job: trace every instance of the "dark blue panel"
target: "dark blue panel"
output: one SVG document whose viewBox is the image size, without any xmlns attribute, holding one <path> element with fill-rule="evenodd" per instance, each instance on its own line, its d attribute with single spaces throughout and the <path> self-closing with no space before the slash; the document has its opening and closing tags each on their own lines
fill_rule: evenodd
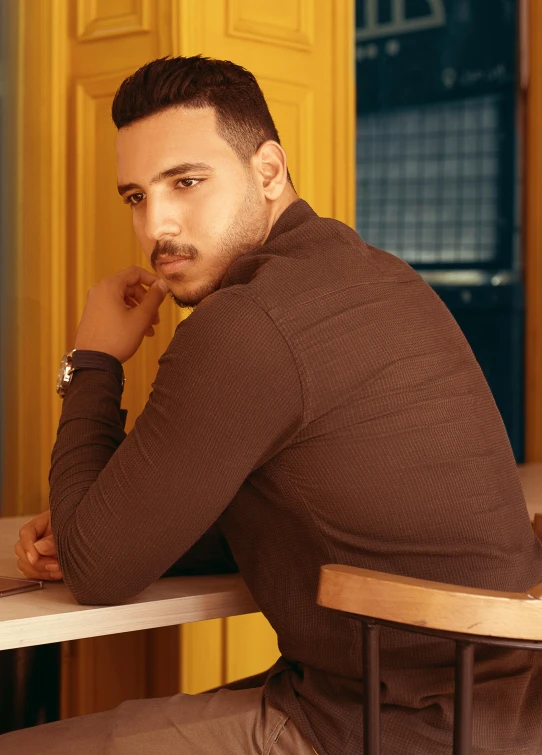
<svg viewBox="0 0 542 755">
<path fill-rule="evenodd" d="M 451 311 L 466 337 L 483 371 L 505 424 L 516 460 L 521 463 L 524 459 L 524 388 L 523 383 L 524 309 L 522 284 L 518 283 L 504 286 L 434 286 L 435 290 Z"/>
<path fill-rule="evenodd" d="M 515 78 L 515 48 L 517 0 L 404 0 L 404 18 L 393 18 L 393 4 L 388 0 L 356 0 L 357 38 L 356 47 L 358 102 L 359 113 L 498 92 L 513 87 Z"/>
</svg>

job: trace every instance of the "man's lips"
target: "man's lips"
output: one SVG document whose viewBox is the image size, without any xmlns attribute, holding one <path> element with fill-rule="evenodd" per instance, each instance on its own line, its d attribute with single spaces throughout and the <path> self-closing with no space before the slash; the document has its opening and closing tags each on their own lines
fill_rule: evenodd
<svg viewBox="0 0 542 755">
<path fill-rule="evenodd" d="M 179 256 L 174 256 L 166 257 L 162 257 L 156 262 L 157 266 L 161 269 L 164 274 L 175 272 L 176 270 L 181 268 L 194 258 L 183 256 Z"/>
</svg>

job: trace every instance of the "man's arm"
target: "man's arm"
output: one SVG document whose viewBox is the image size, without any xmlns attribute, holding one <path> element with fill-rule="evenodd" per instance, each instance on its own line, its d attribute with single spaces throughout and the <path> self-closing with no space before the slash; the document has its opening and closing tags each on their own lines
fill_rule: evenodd
<svg viewBox="0 0 542 755">
<path fill-rule="evenodd" d="M 211 528 L 251 473 L 291 441 L 303 424 L 303 397 L 297 367 L 287 343 L 270 317 L 247 297 L 222 290 L 207 298 L 178 327 L 169 348 L 163 355 L 149 401 L 124 442 L 120 406 L 120 384 L 113 374 L 93 370 L 76 372 L 65 399 L 50 471 L 52 528 L 65 581 L 79 602 L 91 604 L 117 603 L 138 593 L 165 572 Z"/>
<path fill-rule="evenodd" d="M 19 538 L 14 548 L 18 561 L 18 568 L 27 578 L 54 581 L 62 580 L 62 574 L 58 565 L 56 549 L 50 527 L 50 511 L 46 510 L 30 520 L 20 528 Z M 239 570 L 226 539 L 216 522 L 193 546 L 170 567 L 163 576 L 201 575 L 212 574 L 235 573 Z"/>
<path fill-rule="evenodd" d="M 206 575 L 214 574 L 237 573 L 239 569 L 226 539 L 216 522 L 209 529 L 198 541 L 165 572 L 163 576 Z"/>
</svg>

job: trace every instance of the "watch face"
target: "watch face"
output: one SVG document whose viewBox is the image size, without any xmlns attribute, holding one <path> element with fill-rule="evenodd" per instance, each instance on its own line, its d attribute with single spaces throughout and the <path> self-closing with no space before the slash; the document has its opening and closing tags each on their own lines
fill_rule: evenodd
<svg viewBox="0 0 542 755">
<path fill-rule="evenodd" d="M 68 363 L 67 360 L 66 356 L 64 356 L 60 364 L 59 369 L 57 376 L 57 386 L 61 384 L 63 381 L 65 370 Z"/>
<path fill-rule="evenodd" d="M 66 389 L 70 383 L 73 370 L 71 366 L 71 354 L 65 354 L 61 362 L 57 376 L 57 380 L 56 389 L 58 394 L 63 397 Z"/>
</svg>

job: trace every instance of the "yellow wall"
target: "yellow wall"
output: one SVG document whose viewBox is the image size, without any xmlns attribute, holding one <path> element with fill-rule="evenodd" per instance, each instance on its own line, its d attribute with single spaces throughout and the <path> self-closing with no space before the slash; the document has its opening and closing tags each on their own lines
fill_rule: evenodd
<svg viewBox="0 0 542 755">
<path fill-rule="evenodd" d="M 31 514 L 47 507 L 49 461 L 61 404 L 54 390 L 57 366 L 63 353 L 71 347 L 88 288 L 99 279 L 131 264 L 145 264 L 131 228 L 130 215 L 117 196 L 114 151 L 115 131 L 109 115 L 112 96 L 125 76 L 150 59 L 170 54 L 198 54 L 231 59 L 255 73 L 264 91 L 288 155 L 294 185 L 319 213 L 354 223 L 354 113 L 353 0 L 66 0 L 7 0 L 15 11 L 18 60 L 14 120 L 20 137 L 15 155 L 14 267 L 9 306 L 13 314 L 13 334 L 4 371 L 6 382 L 3 514 Z M 65 716 L 106 708 L 125 698 L 187 690 L 193 692 L 266 669 L 277 658 L 276 636 L 260 614 L 183 627 L 174 629 L 65 644 L 63 709 Z M 127 383 L 123 404 L 129 411 L 129 427 L 148 397 L 158 358 L 170 339 L 181 313 L 167 304 L 161 310 L 161 324 L 155 339 L 149 339 L 126 367 Z M 166 673 L 168 657 L 176 672 Z"/>
</svg>

